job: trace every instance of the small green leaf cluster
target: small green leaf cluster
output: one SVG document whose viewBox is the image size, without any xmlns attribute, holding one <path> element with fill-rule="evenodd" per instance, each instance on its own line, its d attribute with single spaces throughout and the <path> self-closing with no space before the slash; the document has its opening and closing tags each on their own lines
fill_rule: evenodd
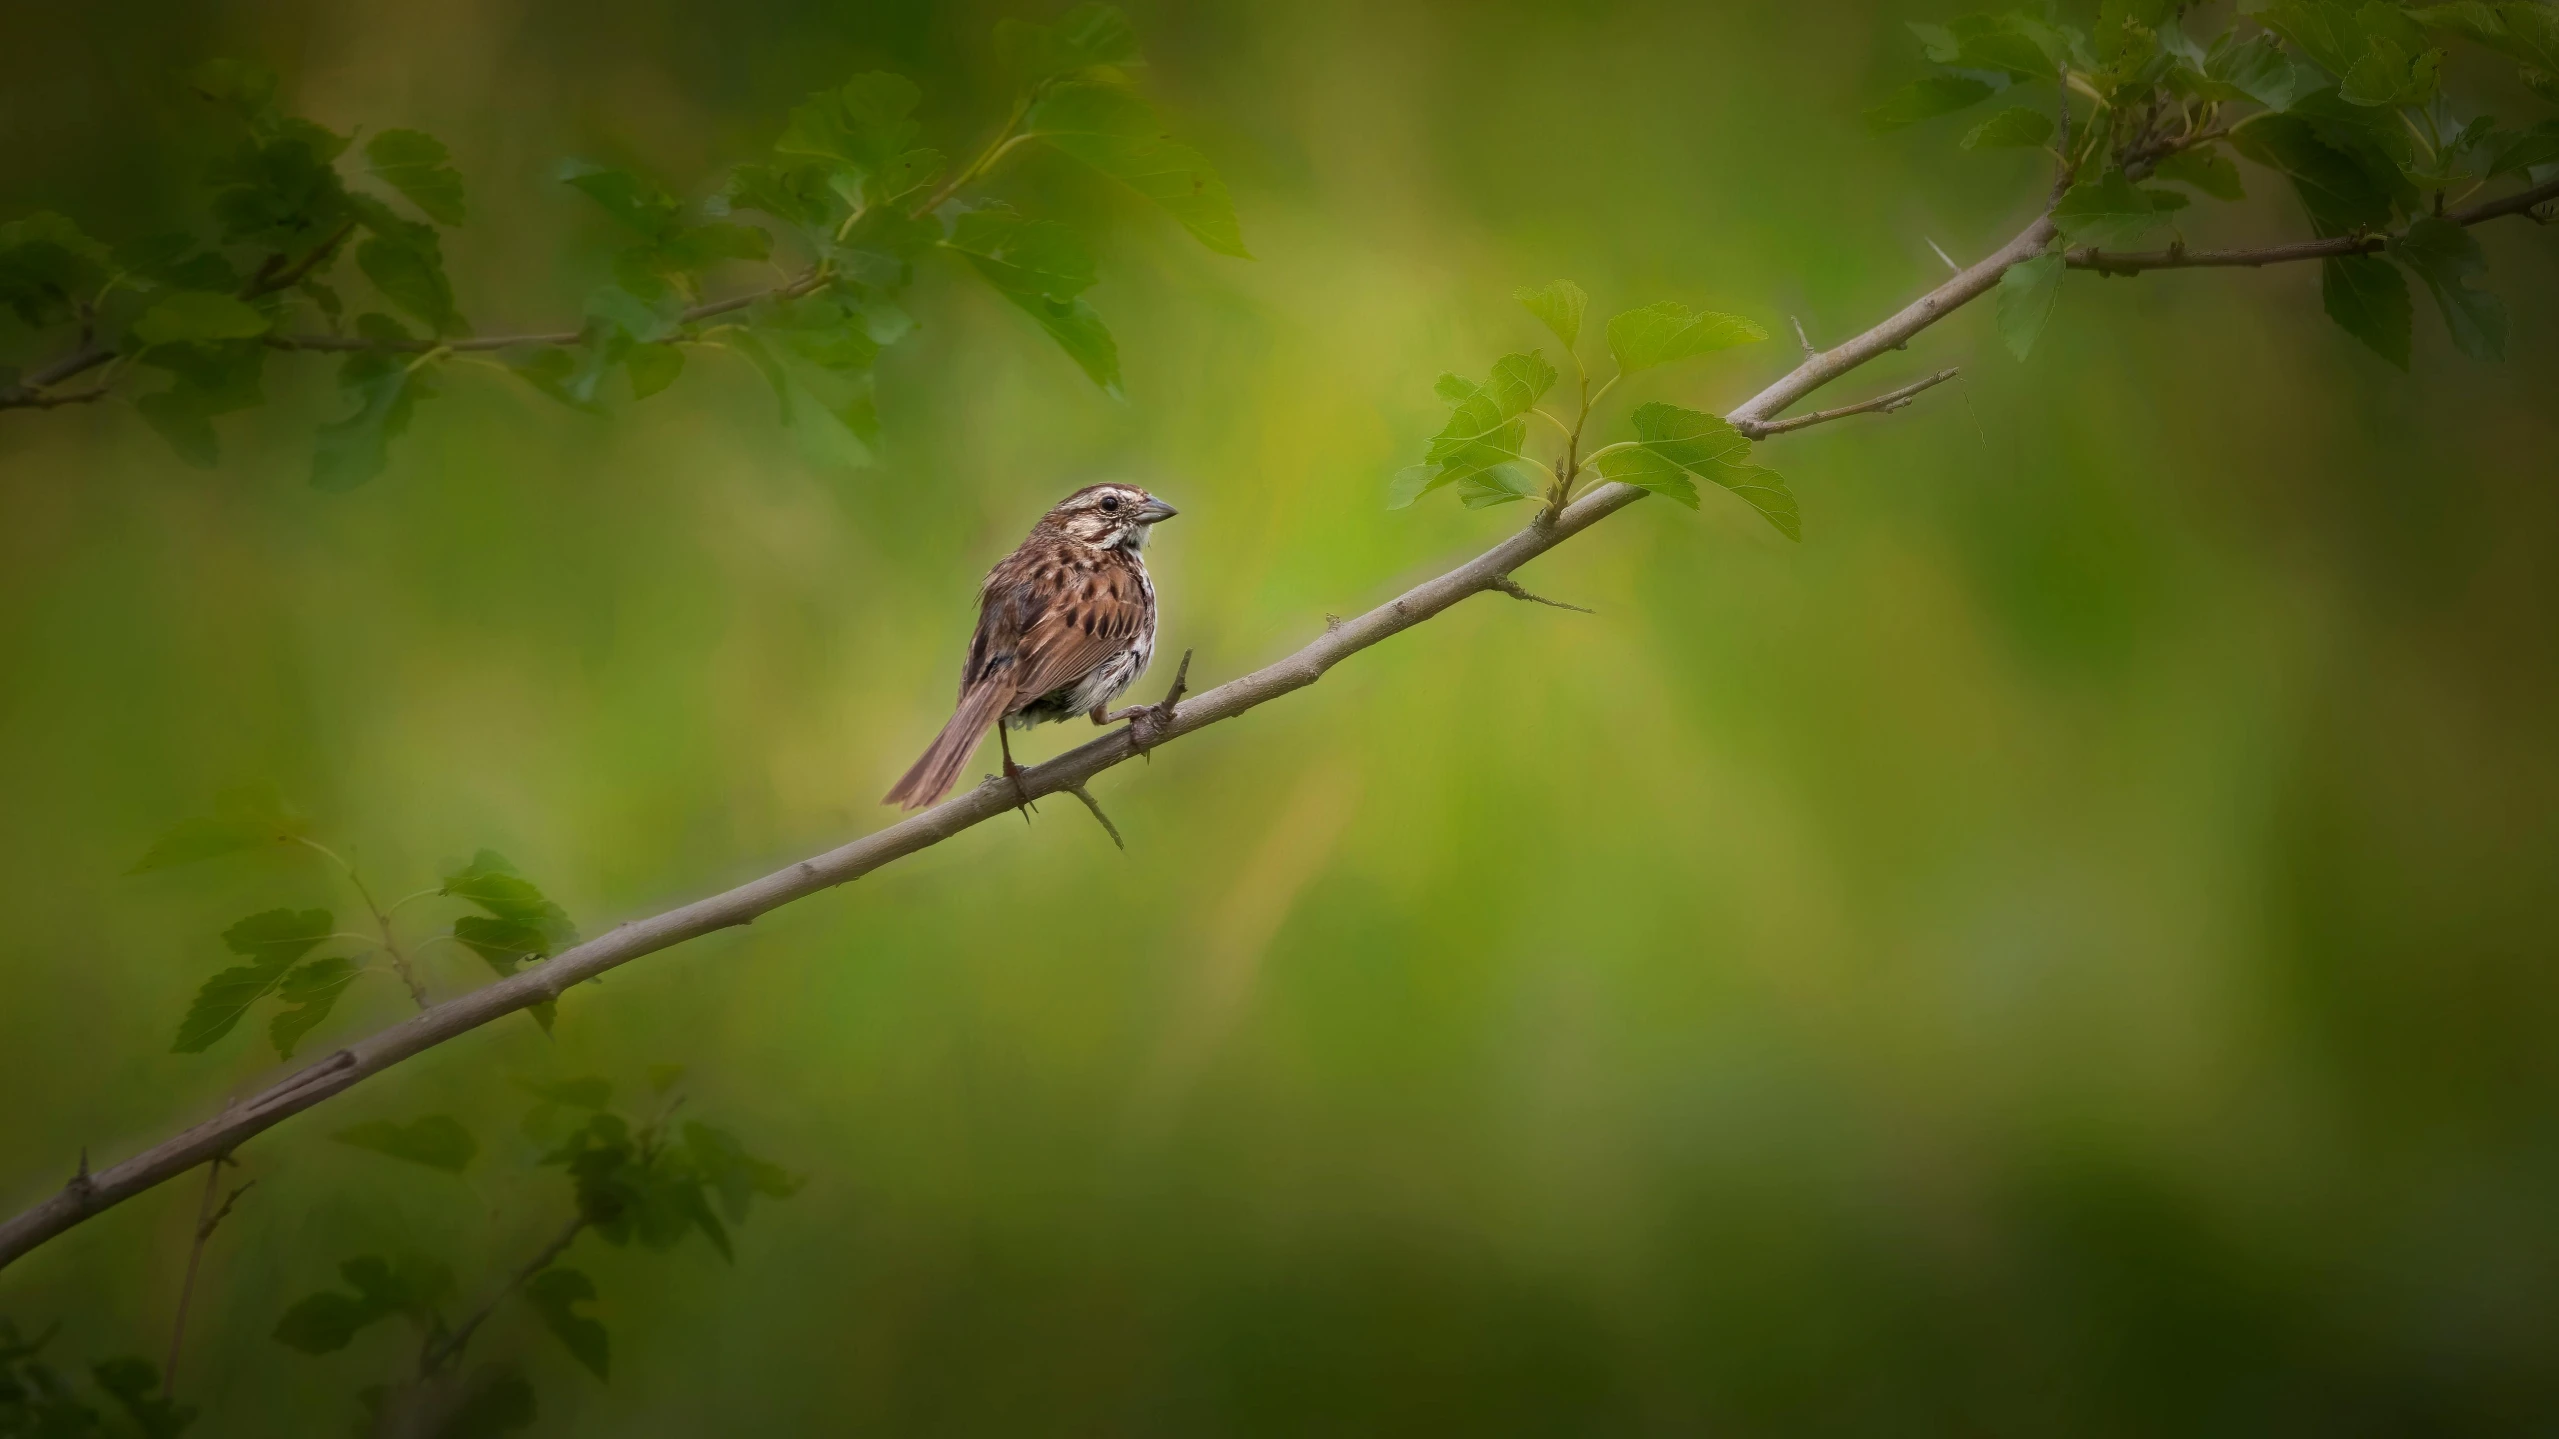
<svg viewBox="0 0 2559 1439">
<path fill-rule="evenodd" d="M 111 1426 L 100 1409 L 86 1398 L 77 1382 L 59 1373 L 40 1357 L 52 1338 L 50 1333 L 27 1340 L 10 1320 L 0 1319 L 0 1439 L 99 1439 L 130 1432 L 152 1439 L 177 1439 L 197 1418 L 197 1407 L 164 1399 L 159 1393 L 159 1371 L 150 1361 L 133 1356 L 110 1359 L 90 1365 L 89 1378 L 93 1388 L 122 1414 L 128 1427 Z"/>
<path fill-rule="evenodd" d="M 300 1042 L 328 1017 L 342 994 L 359 978 L 388 968 L 423 1008 L 426 996 L 414 959 L 439 940 L 475 953 L 500 978 L 574 945 L 578 933 L 564 911 L 494 851 L 483 849 L 435 889 L 415 893 L 387 908 L 379 905 L 353 865 L 310 838 L 310 823 L 264 789 L 226 793 L 213 814 L 182 821 L 156 842 L 134 868 L 136 874 L 285 844 L 322 857 L 334 865 L 371 920 L 372 935 L 341 930 L 330 909 L 267 909 L 228 927 L 220 937 L 236 962 L 208 979 L 197 992 L 176 1033 L 175 1052 L 201 1053 L 223 1038 L 263 1001 L 277 1002 L 267 1033 L 279 1056 L 289 1059 Z M 401 939 L 394 915 L 408 904 L 436 898 L 460 900 L 481 912 L 457 915 L 447 930 L 410 943 Z M 546 1000 L 529 1011 L 546 1032 L 555 1024 L 555 1003 Z M 313 957 L 324 946 L 336 952 Z"/>
<path fill-rule="evenodd" d="M 377 1424 L 391 1405 L 419 1402 L 422 1388 L 449 1379 L 485 1317 L 501 1302 L 518 1297 L 543 1329 L 599 1381 L 611 1375 L 611 1341 L 605 1323 L 586 1308 L 601 1297 L 592 1276 L 556 1262 L 587 1232 L 614 1246 L 666 1250 L 698 1231 L 726 1259 L 734 1257 L 729 1228 L 746 1220 L 753 1200 L 789 1197 L 803 1180 L 748 1152 L 735 1134 L 696 1120 L 675 1126 L 677 1067 L 659 1065 L 651 1071 L 655 1116 L 639 1121 L 612 1108 L 613 1085 L 602 1077 L 522 1084 L 541 1102 L 526 1118 L 528 1135 L 558 1131 L 564 1109 L 577 1118 L 538 1162 L 564 1171 L 571 1185 L 568 1228 L 475 1313 L 456 1314 L 458 1288 L 450 1266 L 420 1255 L 360 1255 L 339 1265 L 340 1284 L 298 1299 L 279 1319 L 272 1337 L 289 1347 L 314 1355 L 337 1352 L 386 1319 L 405 1319 L 421 1338 L 418 1373 L 401 1385 L 377 1385 L 363 1397 Z M 339 1133 L 340 1142 L 459 1175 L 479 1153 L 478 1141 L 451 1116 L 430 1115 L 411 1122 L 375 1121 Z M 535 1395 L 519 1368 L 503 1363 L 485 1367 L 461 1387 L 460 1405 L 485 1404 L 510 1422 L 484 1432 L 524 1427 L 536 1417 Z"/>
<path fill-rule="evenodd" d="M 872 371 L 879 355 L 918 327 L 901 303 L 920 262 L 946 251 L 1033 319 L 1104 392 L 1123 394 L 1117 342 L 1083 295 L 1098 278 L 1088 241 L 1067 227 L 967 193 L 1018 148 L 1043 145 L 1137 191 L 1217 253 L 1247 257 L 1228 190 L 1202 154 L 1173 140 L 1129 78 L 1140 57 L 1127 17 L 1108 5 L 1082 4 L 1050 26 L 1007 21 L 997 36 L 1021 89 L 997 138 L 963 166 L 920 142 L 917 86 L 885 71 L 860 74 L 794 109 L 768 160 L 737 166 L 720 194 L 690 205 L 636 171 L 570 164 L 561 179 L 607 215 L 619 240 L 574 329 L 536 335 L 478 336 L 459 311 L 443 264 L 440 229 L 465 220 L 465 192 L 443 144 L 415 130 L 384 130 L 351 157 L 351 139 L 280 109 L 274 75 L 233 61 L 205 65 L 194 84 L 243 134 L 207 174 L 218 234 L 161 236 L 112 249 L 51 212 L 0 225 L 0 298 L 31 328 L 72 337 L 61 361 L 28 373 L 0 369 L 0 409 L 99 398 L 135 367 L 169 376 L 135 406 L 193 464 L 219 460 L 213 418 L 259 404 L 266 356 L 275 349 L 340 353 L 345 414 L 318 431 L 311 477 L 318 488 L 343 491 L 381 474 L 391 446 L 457 355 L 503 351 L 505 368 L 536 389 L 578 409 L 603 410 L 619 376 L 635 400 L 673 385 L 694 348 L 734 353 L 764 377 L 811 454 L 833 463 L 866 464 L 879 437 Z M 781 282 L 732 300 L 707 300 L 710 281 L 751 267 L 780 273 Z M 340 260 L 351 254 L 368 294 L 349 305 Z M 107 377 L 74 394 L 56 386 L 103 365 Z"/>
<path fill-rule="evenodd" d="M 1399 472 L 1388 487 L 1388 508 L 1405 508 L 1429 492 L 1450 485 L 1467 509 L 1540 498 L 1548 515 L 1559 512 L 1592 477 L 1634 485 L 1694 508 L 1700 504 L 1699 478 L 1722 486 L 1748 503 L 1789 539 L 1801 539 L 1796 503 L 1781 476 L 1748 462 L 1752 442 L 1720 417 L 1661 402 L 1643 403 L 1627 418 L 1634 437 L 1584 450 L 1590 418 L 1603 398 L 1628 376 L 1693 356 L 1765 339 L 1767 332 L 1749 320 L 1666 301 L 1620 313 L 1608 321 L 1604 334 L 1616 371 L 1595 388 L 1578 352 L 1588 295 L 1569 279 L 1519 290 L 1514 298 L 1560 341 L 1576 375 L 1576 387 L 1560 415 L 1540 406 L 1562 377 L 1538 350 L 1501 357 L 1481 384 L 1450 373 L 1441 375 L 1434 390 L 1451 408 L 1448 421 L 1430 443 L 1422 463 Z M 1561 441 L 1551 459 L 1534 459 L 1526 449 L 1531 417 L 1541 420 Z"/>
<path fill-rule="evenodd" d="M 2346 330 L 2402 369 L 2409 366 L 2413 310 L 2406 275 L 2416 275 L 2433 297 L 2456 347 L 2477 360 L 2502 356 L 2510 323 L 2504 302 L 2475 284 L 2487 266 L 2478 242 L 2445 213 L 2488 184 L 2512 177 L 2537 185 L 2559 174 L 2559 118 L 2508 125 L 2447 93 L 2443 76 L 2449 45 L 2467 40 L 2509 63 L 2527 92 L 2559 105 L 2559 8 L 2529 0 L 2412 5 L 2373 0 L 2280 0 L 2239 8 L 2209 37 L 2188 32 L 2189 7 L 2166 0 L 2108 0 L 2090 28 L 2027 11 L 1985 14 L 1911 27 L 1933 69 L 1868 112 L 1869 124 L 1884 130 L 1970 109 L 1996 96 L 2032 98 L 1997 111 L 1964 134 L 1964 148 L 2034 147 L 2054 154 L 2066 186 L 2052 211 L 2063 245 L 2120 252 L 2167 230 L 2181 247 L 2184 216 L 2196 199 L 2241 200 L 2245 188 L 2235 155 L 2286 181 L 2319 238 L 2386 237 L 2378 249 L 2323 258 L 2325 309 Z M 2054 254 L 2013 267 L 2003 278 L 1997 313 L 2004 340 L 2022 359 L 2051 316 L 2065 261 Z"/>
</svg>

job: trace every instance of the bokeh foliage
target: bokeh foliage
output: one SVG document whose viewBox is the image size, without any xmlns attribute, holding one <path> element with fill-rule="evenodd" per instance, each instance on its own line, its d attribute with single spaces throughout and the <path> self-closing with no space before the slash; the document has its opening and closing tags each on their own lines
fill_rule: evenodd
<svg viewBox="0 0 2559 1439">
<path fill-rule="evenodd" d="M 2559 1273 L 2548 940 L 2559 860 L 2553 393 L 2559 308 L 2549 233 L 2510 220 L 2476 231 L 2518 339 L 2486 366 L 2420 319 L 2405 375 L 2329 325 L 2315 269 L 2072 280 L 2024 366 L 1983 304 L 1875 370 L 1879 386 L 1958 360 L 1968 374 L 1900 414 L 1768 441 L 1807 522 L 1796 546 L 1740 505 L 1641 506 L 1523 576 L 1596 617 L 1484 600 L 1104 786 L 1130 854 L 1058 806 L 569 996 L 554 1034 L 509 1022 L 355 1092 L 243 1153 L 259 1180 L 211 1251 L 182 1382 L 205 1434 L 337 1429 L 396 1346 L 389 1324 L 308 1359 L 268 1335 L 350 1257 L 417 1249 L 474 1276 L 520 1262 L 557 1224 L 556 1140 L 513 1131 L 521 1087 L 679 1061 L 711 1110 L 808 1181 L 732 1241 L 581 1258 L 613 1337 L 610 1385 L 523 1311 L 481 1341 L 523 1359 L 559 1432 L 1362 1433 L 2501 1430 L 2548 1420 Z M 0 1159 L 29 1186 L 203 1112 L 273 1062 L 260 1034 L 175 1056 L 168 1039 L 242 913 L 336 906 L 325 867 L 254 854 L 128 877 L 150 840 L 234 785 L 270 782 L 376 873 L 440 877 L 497 848 L 590 931 L 869 828 L 873 797 L 941 718 L 976 576 L 1056 494 L 1104 474 L 1138 478 L 1184 509 L 1149 555 L 1196 677 L 1233 673 L 1499 532 L 1522 508 L 1380 510 L 1379 489 L 1447 423 L 1429 377 L 1549 342 L 1510 291 L 1570 274 L 1611 309 L 1657 297 L 1839 337 L 2017 227 L 2051 180 L 2032 152 L 1866 128 L 1861 113 L 1914 75 L 1910 7 L 1139 6 L 1150 96 L 1229 180 L 1258 260 L 1231 261 L 1063 155 L 1028 157 L 989 196 L 1090 233 L 1129 402 L 1110 401 L 965 259 L 917 278 L 919 331 L 880 361 L 877 464 L 852 474 L 802 452 L 752 367 L 696 364 L 653 401 L 607 421 L 465 368 L 365 489 L 313 494 L 309 439 L 341 401 L 287 386 L 225 427 L 220 469 L 189 468 L 137 417 L 101 409 L 0 417 L 0 762 L 10 913 L 0 1084 L 21 1095 Z M 123 235 L 195 223 L 211 136 L 170 83 L 209 55 L 258 56 L 320 124 L 435 134 L 470 187 L 442 259 L 471 320 L 545 322 L 632 241 L 556 179 L 562 155 L 645 172 L 695 202 L 780 137 L 799 98 L 873 69 L 915 77 L 935 136 L 969 136 L 1010 99 L 992 8 L 488 4 L 455 11 L 242 3 L 31 12 L 0 56 L 6 194 Z M 63 1375 L 163 1336 L 196 1196 L 173 1185 L 10 1269 L 0 1302 Z M 1643 374 L 1628 399 L 1716 413 L 1787 364 L 1781 339 Z M 458 1176 L 394 1162 L 333 1135 L 453 1112 L 484 1151 Z M 2244 200 L 2178 213 L 2194 244 L 2297 238 L 2298 203 L 2251 172 Z M 2527 112 L 2515 65 L 2464 50 L 2453 73 Z M 369 1028 L 406 999 L 352 989 L 328 1023 Z"/>
</svg>

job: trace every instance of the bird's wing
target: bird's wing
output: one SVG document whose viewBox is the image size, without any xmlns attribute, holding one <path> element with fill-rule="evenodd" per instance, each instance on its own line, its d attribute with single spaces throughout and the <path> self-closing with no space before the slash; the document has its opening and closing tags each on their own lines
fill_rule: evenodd
<svg viewBox="0 0 2559 1439">
<path fill-rule="evenodd" d="M 1039 610 L 1022 633 L 1015 659 L 1015 688 L 1019 702 L 1026 703 L 1080 679 L 1131 644 L 1144 632 L 1149 616 L 1143 588 L 1134 577 L 1107 566 L 1101 572 L 1079 576 L 1084 582 L 1058 601 Z"/>
</svg>

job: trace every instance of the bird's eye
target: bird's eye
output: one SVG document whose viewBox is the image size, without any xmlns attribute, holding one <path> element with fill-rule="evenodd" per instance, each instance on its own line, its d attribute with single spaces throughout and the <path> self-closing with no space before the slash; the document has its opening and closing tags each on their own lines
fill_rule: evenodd
<svg viewBox="0 0 2559 1439">
<path fill-rule="evenodd" d="M 1100 500 L 1100 508 L 1107 513 L 1115 513 L 1120 507 L 1120 500 L 1116 495 L 1106 494 Z"/>
</svg>

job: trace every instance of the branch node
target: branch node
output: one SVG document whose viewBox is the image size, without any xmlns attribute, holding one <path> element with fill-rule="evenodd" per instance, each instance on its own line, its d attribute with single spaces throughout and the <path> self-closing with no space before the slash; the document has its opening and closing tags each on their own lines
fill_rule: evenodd
<svg viewBox="0 0 2559 1439">
<path fill-rule="evenodd" d="M 1118 849 L 1125 853 L 1126 846 L 1122 836 L 1106 813 L 1091 794 L 1084 783 L 1080 782 L 1067 787 L 1067 791 L 1082 802 L 1105 831 Z"/>
<path fill-rule="evenodd" d="M 1527 590 L 1508 574 L 1501 574 L 1487 581 L 1487 587 L 1519 600 L 1586 614 L 1597 613 L 1592 609 L 1544 597 Z"/>
</svg>

